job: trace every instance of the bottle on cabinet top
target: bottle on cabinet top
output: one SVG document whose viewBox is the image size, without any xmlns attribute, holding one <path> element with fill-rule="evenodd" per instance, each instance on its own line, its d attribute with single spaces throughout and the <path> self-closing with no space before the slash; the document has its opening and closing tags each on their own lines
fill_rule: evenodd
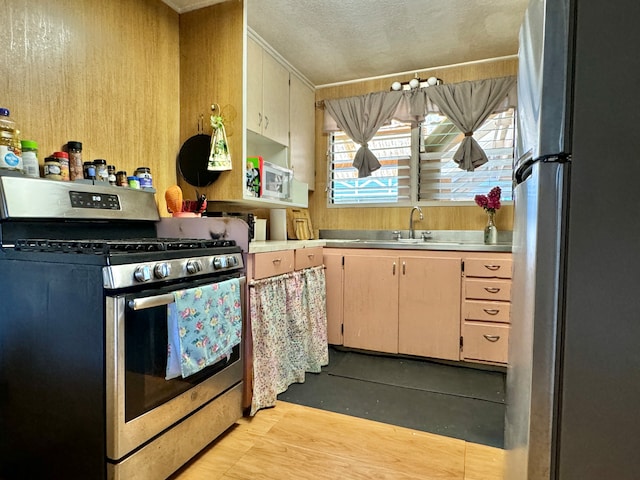
<svg viewBox="0 0 640 480">
<path fill-rule="evenodd" d="M 16 124 L 10 117 L 10 111 L 5 108 L 0 108 L 0 168 L 21 171 L 23 170 L 23 165 L 21 153 L 21 146 L 19 138 L 19 133 L 17 129 Z"/>
</svg>

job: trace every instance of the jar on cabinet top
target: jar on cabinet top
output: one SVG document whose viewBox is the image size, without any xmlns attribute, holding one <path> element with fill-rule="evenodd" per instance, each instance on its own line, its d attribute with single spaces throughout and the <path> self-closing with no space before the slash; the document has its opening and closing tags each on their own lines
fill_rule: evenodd
<svg viewBox="0 0 640 480">
<path fill-rule="evenodd" d="M 91 180 L 95 180 L 96 178 L 96 171 L 94 163 L 91 161 L 85 161 L 87 162 L 83 162 L 83 178 L 86 179 Z"/>
<path fill-rule="evenodd" d="M 129 188 L 134 189 L 140 189 L 140 182 L 138 177 L 136 176 L 129 176 L 127 179 Z"/>
<path fill-rule="evenodd" d="M 55 152 L 52 156 L 57 159 L 60 165 L 60 173 L 62 181 L 69 181 L 70 179 L 69 160 L 69 156 L 67 152 Z"/>
<path fill-rule="evenodd" d="M 108 165 L 107 169 L 108 173 L 108 181 L 110 185 L 114 185 L 114 187 L 117 183 L 116 171 L 116 167 L 113 165 Z"/>
<path fill-rule="evenodd" d="M 153 188 L 152 176 L 151 173 L 150 168 L 146 167 L 138 167 L 135 172 L 135 174 L 139 179 L 141 189 L 142 188 Z"/>
<path fill-rule="evenodd" d="M 69 170 L 70 180 L 72 181 L 85 178 L 84 175 L 82 155 L 82 143 L 77 141 L 69 141 L 67 144 L 67 148 L 69 156 Z"/>
<path fill-rule="evenodd" d="M 44 177 L 51 180 L 58 180 L 58 181 L 62 180 L 60 162 L 56 157 L 50 156 L 45 159 L 44 166 Z"/>
<path fill-rule="evenodd" d="M 15 122 L 11 119 L 9 110 L 5 108 L 0 108 L 0 168 L 4 169 L 17 170 L 22 171 L 23 167 L 19 137 Z"/>
<path fill-rule="evenodd" d="M 38 145 L 35 141 L 27 140 L 21 140 L 22 149 L 23 171 L 27 176 L 35 178 L 40 178 L 40 167 L 39 162 L 37 156 Z"/>
<path fill-rule="evenodd" d="M 116 184 L 119 186 L 124 187 L 128 187 L 128 180 L 126 171 L 118 171 L 116 174 Z"/>
<path fill-rule="evenodd" d="M 96 179 L 100 181 L 108 182 L 108 174 L 107 161 L 104 159 L 96 159 L 93 161 L 96 171 Z"/>
</svg>

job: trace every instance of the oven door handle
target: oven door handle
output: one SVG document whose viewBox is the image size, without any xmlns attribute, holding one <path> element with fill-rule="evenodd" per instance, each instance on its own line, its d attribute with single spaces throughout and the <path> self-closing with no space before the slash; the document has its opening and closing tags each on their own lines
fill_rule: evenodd
<svg viewBox="0 0 640 480">
<path fill-rule="evenodd" d="M 132 310 L 141 310 L 170 304 L 174 302 L 174 296 L 173 292 L 168 294 L 158 295 L 156 296 L 146 297 L 129 300 L 128 305 Z"/>
</svg>

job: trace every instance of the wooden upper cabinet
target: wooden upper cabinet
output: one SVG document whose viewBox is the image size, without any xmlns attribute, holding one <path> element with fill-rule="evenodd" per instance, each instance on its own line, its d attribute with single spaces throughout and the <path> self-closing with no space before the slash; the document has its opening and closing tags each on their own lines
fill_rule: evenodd
<svg viewBox="0 0 640 480">
<path fill-rule="evenodd" d="M 290 164 L 294 172 L 294 177 L 298 180 L 308 184 L 309 190 L 313 191 L 315 182 L 315 94 L 314 90 L 294 74 L 290 75 Z"/>
<path fill-rule="evenodd" d="M 262 130 L 263 114 L 263 101 L 262 72 L 263 68 L 262 61 L 263 49 L 259 44 L 250 38 L 248 38 L 247 49 L 247 62 L 248 66 L 247 83 L 247 128 L 257 133 L 261 134 Z"/>
<path fill-rule="evenodd" d="M 247 125 L 250 130 L 285 146 L 289 145 L 289 71 L 275 58 L 258 44 L 255 40 L 248 38 L 247 53 L 248 66 L 247 85 Z"/>
</svg>

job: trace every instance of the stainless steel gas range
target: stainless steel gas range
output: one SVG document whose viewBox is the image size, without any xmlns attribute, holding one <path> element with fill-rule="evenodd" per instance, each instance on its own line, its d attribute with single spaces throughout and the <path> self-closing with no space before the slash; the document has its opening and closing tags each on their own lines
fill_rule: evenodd
<svg viewBox="0 0 640 480">
<path fill-rule="evenodd" d="M 240 296 L 234 302 L 244 318 L 244 266 L 241 248 L 231 239 L 222 237 L 207 239 L 157 238 L 158 213 L 153 193 L 116 187 L 0 175 L 0 437 L 0 478 L 158 479 L 167 477 L 242 416 L 242 344 L 239 329 L 220 354 L 190 373 L 169 376 L 167 366 L 176 304 L 181 294 L 209 289 L 211 296 L 226 286 L 224 301 L 231 290 Z M 179 362 L 188 357 L 192 345 L 172 346 L 180 351 Z M 210 324 L 219 321 L 211 315 Z"/>
</svg>

